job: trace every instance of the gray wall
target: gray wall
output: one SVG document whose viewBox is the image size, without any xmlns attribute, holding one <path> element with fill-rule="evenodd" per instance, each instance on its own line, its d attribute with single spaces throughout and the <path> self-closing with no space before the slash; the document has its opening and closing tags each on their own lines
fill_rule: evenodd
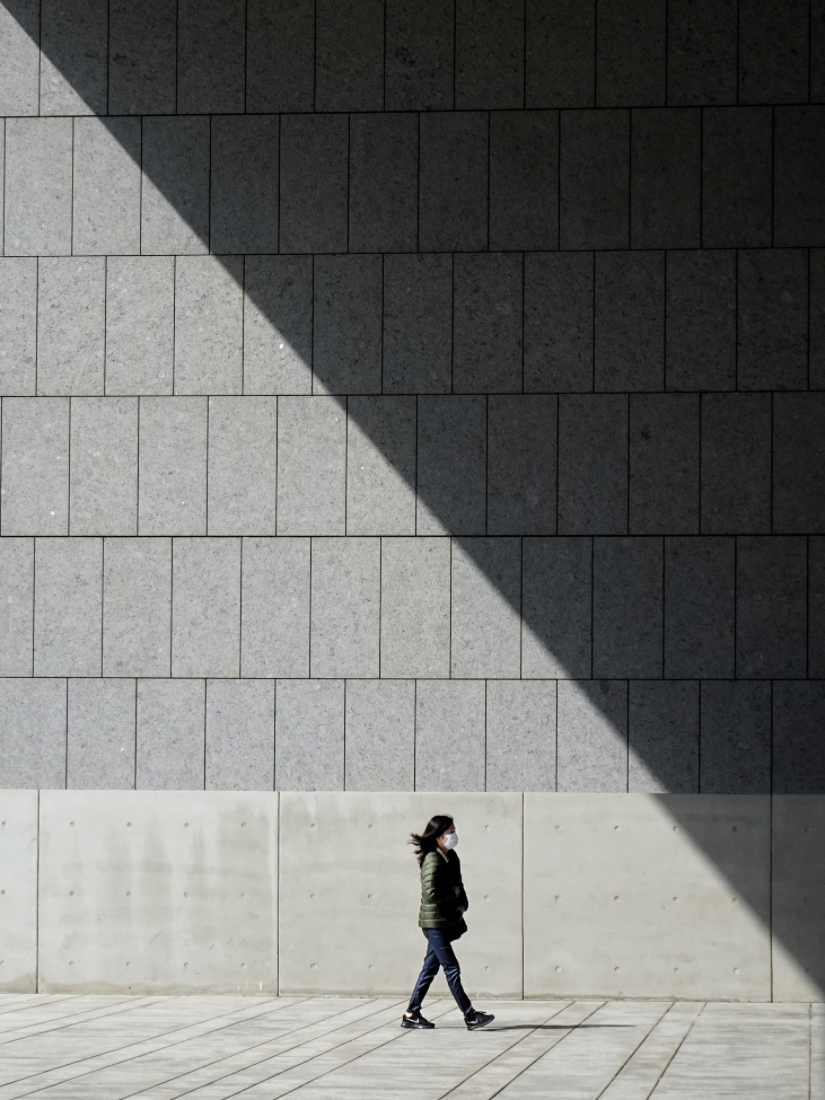
<svg viewBox="0 0 825 1100">
<path fill-rule="evenodd" d="M 616 996 L 769 1001 L 821 1000 L 825 981 L 822 916 L 825 911 L 825 800 L 820 796 L 627 795 L 480 793 L 441 795 L 421 793 L 2 791 L 0 845 L 2 988 L 6 991 L 136 993 L 405 994 L 420 962 L 424 942 L 415 924 L 419 898 L 415 861 L 404 838 L 434 811 L 449 808 L 459 822 L 470 931 L 460 950 L 466 987 L 478 997 Z M 448 993 L 441 977 L 436 992 Z"/>
<path fill-rule="evenodd" d="M 0 786 L 13 787 L 764 793 L 825 792 L 825 302 L 825 25 L 802 5 L 595 1 L 282 3 L 5 0 L 0 15 L 0 163 L 3 186 L 0 273 Z"/>
</svg>

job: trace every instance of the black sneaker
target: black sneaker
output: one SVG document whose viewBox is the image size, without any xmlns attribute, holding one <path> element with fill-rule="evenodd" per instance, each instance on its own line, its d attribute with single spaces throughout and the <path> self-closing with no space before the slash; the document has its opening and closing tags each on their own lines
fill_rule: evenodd
<svg viewBox="0 0 825 1100">
<path fill-rule="evenodd" d="M 483 1028 L 489 1024 L 495 1019 L 494 1015 L 474 1010 L 464 1018 L 467 1029 L 471 1031 Z"/>
<path fill-rule="evenodd" d="M 402 1016 L 401 1027 L 409 1029 L 434 1029 L 436 1025 L 426 1019 L 418 1012 L 411 1016 L 405 1014 Z"/>
</svg>

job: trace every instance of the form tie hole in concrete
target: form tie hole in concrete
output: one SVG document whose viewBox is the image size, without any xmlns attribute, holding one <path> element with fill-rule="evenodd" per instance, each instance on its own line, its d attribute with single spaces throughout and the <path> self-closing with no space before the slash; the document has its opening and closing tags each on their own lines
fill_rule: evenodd
<svg viewBox="0 0 825 1100">
<path fill-rule="evenodd" d="M 132 827 L 132 823 L 131 822 L 127 822 L 127 827 L 130 828 Z"/>
<path fill-rule="evenodd" d="M 74 965 L 73 961 L 69 961 L 68 965 L 71 967 Z"/>
<path fill-rule="evenodd" d="M 368 900 L 372 900 L 373 896 L 372 894 L 367 894 Z"/>
<path fill-rule="evenodd" d="M 241 828 L 245 828 L 246 824 L 246 822 L 241 822 Z"/>
<path fill-rule="evenodd" d="M 737 975 L 739 974 L 739 968 L 734 968 L 734 974 Z"/>
<path fill-rule="evenodd" d="M 677 967 L 675 967 L 673 972 L 676 973 L 680 972 L 679 971 L 679 968 Z"/>
<path fill-rule="evenodd" d="M 372 824 L 368 824 L 367 828 L 372 830 L 373 826 Z"/>
<path fill-rule="evenodd" d="M 311 829 L 315 829 L 316 827 L 315 823 L 311 823 L 310 826 Z"/>
<path fill-rule="evenodd" d="M 489 895 L 485 895 L 484 898 L 485 901 L 489 901 L 490 900 L 490 896 Z"/>
<path fill-rule="evenodd" d="M 75 824 L 75 822 L 74 821 L 70 821 L 70 826 L 74 826 Z"/>
<path fill-rule="evenodd" d="M 311 963 L 310 965 L 310 969 L 316 969 L 316 963 Z"/>
<path fill-rule="evenodd" d="M 561 827 L 557 825 L 555 828 L 556 831 L 561 831 Z"/>
<path fill-rule="evenodd" d="M 125 965 L 128 969 L 131 965 L 131 963 L 127 961 Z"/>
<path fill-rule="evenodd" d="M 489 965 L 486 965 L 485 967 L 485 971 L 489 972 L 490 968 Z"/>
<path fill-rule="evenodd" d="M 621 826 L 618 825 L 614 826 L 614 831 L 619 831 L 620 827 Z"/>
<path fill-rule="evenodd" d="M 368 968 L 371 972 L 373 969 L 373 964 L 369 964 L 368 967 Z"/>
<path fill-rule="evenodd" d="M 732 900 L 733 903 L 737 903 L 738 902 L 738 898 L 737 897 L 733 897 Z"/>
<path fill-rule="evenodd" d="M 184 968 L 188 968 L 189 965 L 188 962 L 184 962 L 183 966 Z"/>
<path fill-rule="evenodd" d="M 618 966 L 614 967 L 614 972 L 618 973 L 619 971 L 620 973 L 620 968 L 621 967 Z"/>
<path fill-rule="evenodd" d="M 312 899 L 314 900 L 316 896 L 313 892 L 311 895 L 310 893 L 310 899 Z"/>
<path fill-rule="evenodd" d="M 3 890 L 0 890 L 0 895 L 5 895 L 6 892 L 5 889 L 1 889 Z M 807 902 L 807 899 L 806 900 Z"/>
<path fill-rule="evenodd" d="M 620 900 L 619 897 L 620 896 L 614 896 L 614 902 L 618 902 Z"/>
<path fill-rule="evenodd" d="M 673 897 L 673 901 L 674 903 L 678 902 L 678 897 Z"/>
<path fill-rule="evenodd" d="M 188 898 L 188 892 L 184 892 L 183 896 L 185 897 L 183 898 Z"/>
<path fill-rule="evenodd" d="M 130 897 L 131 895 L 131 891 L 127 891 L 126 894 L 127 897 Z"/>
<path fill-rule="evenodd" d="M 738 831 L 738 827 L 737 826 L 733 826 L 732 829 L 733 832 L 737 832 Z"/>
<path fill-rule="evenodd" d="M 561 973 L 561 969 L 563 969 L 559 966 L 556 966 L 555 968 L 555 972 L 557 973 Z"/>
<path fill-rule="evenodd" d="M 70 897 L 71 896 L 74 896 L 74 892 L 73 890 L 69 892 Z"/>
<path fill-rule="evenodd" d="M 184 826 L 185 828 L 189 827 L 189 822 L 184 822 Z"/>
<path fill-rule="evenodd" d="M 674 826 L 673 829 L 674 832 L 678 832 L 679 830 L 678 826 Z"/>
<path fill-rule="evenodd" d="M 560 896 L 556 895 L 555 897 L 555 901 L 558 902 L 560 900 Z"/>
</svg>

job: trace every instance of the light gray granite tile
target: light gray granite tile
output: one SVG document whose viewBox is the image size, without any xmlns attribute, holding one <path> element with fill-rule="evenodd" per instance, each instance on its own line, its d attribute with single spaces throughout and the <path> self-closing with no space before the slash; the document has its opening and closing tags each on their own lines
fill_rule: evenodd
<svg viewBox="0 0 825 1100">
<path fill-rule="evenodd" d="M 68 533 L 69 460 L 69 400 L 65 398 L 7 398 L 2 400 L 2 513 L 2 535 L 56 535 Z"/>
<path fill-rule="evenodd" d="M 559 400 L 558 530 L 560 534 L 623 534 L 627 528 L 628 456 L 628 396 L 623 394 L 594 395 L 562 395 Z"/>
<path fill-rule="evenodd" d="M 109 113 L 116 115 L 166 114 L 175 112 L 177 0 L 146 0 L 137 6 L 129 0 L 110 0 L 109 13 Z"/>
<path fill-rule="evenodd" d="M 523 262 L 520 254 L 457 254 L 454 258 L 453 392 L 458 393 L 513 393 L 522 391 Z"/>
<path fill-rule="evenodd" d="M 825 488 L 821 474 L 825 460 L 825 394 L 813 393 L 775 394 L 773 404 L 773 532 L 778 533 L 802 533 L 825 530 Z"/>
<path fill-rule="evenodd" d="M 247 32 L 245 20 L 245 3 L 241 0 L 179 0 L 178 12 L 177 81 L 177 110 L 182 113 L 243 112 L 245 103 L 245 72 Z"/>
<path fill-rule="evenodd" d="M 485 784 L 485 682 L 476 680 L 458 681 L 418 680 L 417 684 L 416 705 L 415 789 L 421 791 L 483 791 Z"/>
<path fill-rule="evenodd" d="M 72 140 L 72 120 L 68 118 L 7 119 L 5 131 L 5 251 L 7 256 L 68 254 L 71 250 Z"/>
<path fill-rule="evenodd" d="M 488 195 L 488 118 L 484 112 L 434 112 L 422 114 L 420 122 L 419 223 L 419 249 L 426 252 L 463 251 L 478 251 L 487 249 Z"/>
<path fill-rule="evenodd" d="M 134 789 L 135 782 L 136 684 L 134 679 L 70 679 L 68 685 L 67 764 L 66 785 L 68 789 L 90 790 L 95 789 L 111 790 Z"/>
<path fill-rule="evenodd" d="M 662 676 L 663 656 L 663 539 L 654 537 L 596 538 L 594 542 L 593 645 L 593 674 L 600 678 L 653 678 Z"/>
<path fill-rule="evenodd" d="M 244 335 L 244 393 L 249 394 L 310 394 L 312 389 L 312 258 L 297 256 L 246 256 L 245 262 Z"/>
<path fill-rule="evenodd" d="M 519 538 L 453 539 L 451 582 L 451 677 L 456 678 L 518 678 L 520 674 L 520 645 L 521 547 Z"/>
<path fill-rule="evenodd" d="M 531 679 L 557 679 L 584 678 L 591 676 L 592 652 L 592 538 L 553 537 L 523 539 L 522 638 L 522 676 Z"/>
<path fill-rule="evenodd" d="M 690 251 L 670 251 L 666 256 L 666 388 L 670 390 L 728 390 L 736 388 L 736 255 L 734 251 L 705 249 Z"/>
<path fill-rule="evenodd" d="M 701 113 L 693 109 L 681 107 L 655 108 L 633 111 L 631 165 L 631 243 L 633 248 L 699 248 L 701 244 Z"/>
<path fill-rule="evenodd" d="M 576 0 L 557 0 L 551 8 L 542 0 L 527 0 L 526 73 L 525 82 L 526 108 L 574 107 L 594 107 L 595 81 L 595 5 L 581 3 Z"/>
<path fill-rule="evenodd" d="M 239 675 L 240 655 L 240 540 L 235 538 L 180 538 L 173 541 L 172 574 L 172 677 L 208 676 L 213 677 L 230 677 Z"/>
<path fill-rule="evenodd" d="M 738 263 L 737 332 L 737 385 L 740 390 L 797 390 L 807 388 L 808 370 L 808 256 L 806 250 L 765 249 L 740 251 Z"/>
<path fill-rule="evenodd" d="M 449 677 L 450 634 L 450 542 L 449 538 L 387 538 L 382 540 L 381 603 L 381 671 L 383 676 L 435 678 Z"/>
<path fill-rule="evenodd" d="M 179 394 L 241 394 L 243 389 L 243 260 L 239 257 L 179 257 L 176 262 L 175 285 L 175 354 L 174 393 Z"/>
<path fill-rule="evenodd" d="M 765 533 L 770 532 L 771 448 L 771 397 L 766 394 L 720 394 L 702 395 L 702 474 L 701 531 L 705 534 Z"/>
<path fill-rule="evenodd" d="M 664 106 L 666 93 L 666 11 L 657 0 L 637 0 L 631 18 L 620 0 L 606 0 L 597 7 L 596 36 L 597 107 L 612 107 L 628 105 L 647 106 Z"/>
<path fill-rule="evenodd" d="M 593 387 L 594 263 L 593 254 L 565 252 L 525 255 L 524 318 L 524 388 L 526 392 L 592 391 Z"/>
<path fill-rule="evenodd" d="M 0 258 L 0 395 L 31 395 L 35 393 L 36 369 L 37 261 L 32 258 Z"/>
<path fill-rule="evenodd" d="M 345 786 L 348 791 L 409 791 L 414 789 L 415 731 L 415 683 L 411 680 L 354 680 L 346 681 L 346 763 Z"/>
<path fill-rule="evenodd" d="M 455 105 L 456 109 L 519 108 L 524 107 L 524 61 L 525 15 L 522 7 L 513 5 L 504 0 L 491 0 L 483 5 L 467 0 L 456 0 L 455 87 Z"/>
<path fill-rule="evenodd" d="M 71 425 L 70 497 L 70 535 L 137 535 L 138 399 L 133 397 L 89 397 L 73 399 Z"/>
<path fill-rule="evenodd" d="M 314 677 L 376 677 L 379 673 L 380 585 L 380 539 L 351 537 L 346 539 L 334 538 L 315 538 L 312 545 L 311 624 L 310 674 Z"/>
<path fill-rule="evenodd" d="M 0 756 L 3 762 L 0 787 L 15 789 L 63 789 L 66 784 L 66 680 L 56 678 L 34 679 L 0 678 Z"/>
<path fill-rule="evenodd" d="M 701 683 L 701 721 L 700 792 L 707 794 L 770 794 L 771 730 L 770 684 L 744 680 Z"/>
<path fill-rule="evenodd" d="M 206 534 L 207 425 L 208 411 L 206 397 L 147 397 L 140 400 L 139 475 L 139 535 L 177 534 L 184 535 Z"/>
<path fill-rule="evenodd" d="M 562 113 L 560 128 L 561 167 L 560 176 L 560 248 L 565 249 L 621 249 L 629 246 L 629 144 L 630 118 L 627 110 L 604 111 L 581 110 Z"/>
<path fill-rule="evenodd" d="M 242 546 L 242 594 L 241 675 L 245 677 L 306 677 L 309 673 L 310 569 L 310 539 L 281 536 L 277 538 L 244 538 Z"/>
<path fill-rule="evenodd" d="M 552 250 L 558 248 L 559 115 L 557 111 L 493 111 L 490 116 L 490 249 Z"/>
<path fill-rule="evenodd" d="M 656 391 L 664 388 L 664 253 L 655 251 L 597 252 L 595 259 L 595 390 L 600 391 Z"/>
<path fill-rule="evenodd" d="M 205 788 L 211 790 L 253 791 L 274 789 L 275 713 L 275 680 L 207 680 L 206 713 L 206 765 Z"/>
<path fill-rule="evenodd" d="M 634 534 L 697 534 L 699 529 L 700 447 L 700 406 L 698 394 L 631 394 L 630 401 L 629 529 Z"/>
<path fill-rule="evenodd" d="M 383 108 L 384 50 L 384 4 L 379 0 L 357 0 L 342 6 L 334 0 L 317 0 L 315 41 L 316 55 L 315 82 L 315 106 L 318 111 L 379 111 Z"/>
<path fill-rule="evenodd" d="M 276 790 L 342 790 L 344 785 L 344 728 L 345 688 L 343 680 L 278 680 L 276 686 Z"/>
<path fill-rule="evenodd" d="M 204 790 L 205 722 L 205 681 L 177 679 L 173 680 L 139 680 L 137 686 L 136 788 L 146 790 Z"/>
<path fill-rule="evenodd" d="M 246 110 L 250 112 L 297 112 L 313 110 L 315 90 L 315 0 L 249 0 L 247 8 Z"/>
<path fill-rule="evenodd" d="M 719 103 L 731 104 L 736 102 L 737 74 L 737 5 L 735 0 L 672 0 L 668 8 L 667 80 L 668 88 L 668 102 L 686 106 L 702 106 Z"/>
<path fill-rule="evenodd" d="M 273 397 L 209 397 L 208 531 L 210 535 L 274 535 L 276 524 L 277 399 Z"/>
<path fill-rule="evenodd" d="M 313 392 L 322 394 L 381 393 L 382 277 L 382 261 L 380 256 L 316 256 L 314 264 L 313 365 L 314 376 Z"/>
<path fill-rule="evenodd" d="M 417 533 L 425 535 L 448 534 L 483 535 L 486 525 L 486 398 L 481 396 L 422 396 L 418 401 L 417 520 Z"/>
<path fill-rule="evenodd" d="M 776 794 L 821 794 L 825 788 L 825 771 L 821 750 L 822 730 L 825 723 L 825 692 L 821 681 L 776 682 L 773 689 L 772 788 Z"/>
<path fill-rule="evenodd" d="M 334 397 L 288 397 L 279 399 L 278 452 L 278 532 L 282 535 L 302 535 L 317 534 L 340 535 L 345 534 L 346 456 L 346 410 Z"/>
<path fill-rule="evenodd" d="M 104 387 L 105 351 L 105 261 L 104 257 L 82 258 L 43 258 L 39 262 L 37 371 L 37 392 L 41 395 L 102 395 Z"/>
<path fill-rule="evenodd" d="M 354 252 L 414 252 L 417 248 L 418 210 L 418 115 L 394 113 L 352 115 L 350 126 L 349 249 Z"/>
<path fill-rule="evenodd" d="M 34 542 L 33 538 L 5 537 L 0 540 L 0 677 L 31 676 L 33 663 L 33 596 L 34 574 Z"/>
<path fill-rule="evenodd" d="M 556 683 L 552 681 L 490 681 L 487 685 L 486 754 L 486 786 L 489 791 L 556 791 Z"/>
<path fill-rule="evenodd" d="M 435 0 L 397 0 L 387 7 L 385 14 L 385 109 L 389 111 L 417 111 L 452 108 L 454 91 L 454 11 Z"/>
<path fill-rule="evenodd" d="M 104 0 L 77 0 L 68 6 L 55 0 L 44 0 L 41 6 L 40 32 L 41 38 L 40 111 L 43 115 L 69 115 L 104 114 L 107 110 L 108 3 Z"/>
<path fill-rule="evenodd" d="M 107 394 L 140 395 L 172 394 L 174 361 L 174 275 L 175 261 L 173 257 L 130 257 L 110 256 L 107 260 L 106 309 L 106 365 L 105 386 Z"/>
<path fill-rule="evenodd" d="M 138 538 L 109 538 L 105 540 L 104 554 L 103 631 L 103 676 L 167 677 L 171 672 L 171 605 L 172 585 L 171 562 L 171 538 L 142 537 Z"/>
<path fill-rule="evenodd" d="M 709 107 L 703 113 L 702 158 L 702 244 L 705 248 L 769 247 L 771 242 L 772 198 L 772 112 L 769 106 L 732 106 Z"/>
<path fill-rule="evenodd" d="M 757 679 L 804 678 L 807 674 L 807 547 L 805 536 L 746 536 L 737 538 L 736 586 L 736 677 Z"/>
<path fill-rule="evenodd" d="M 563 680 L 558 682 L 558 790 L 572 793 L 621 792 L 627 791 L 627 682 L 622 680 Z"/>
<path fill-rule="evenodd" d="M 77 118 L 74 123 L 72 251 L 77 255 L 136 254 L 140 252 L 141 150 L 141 121 L 136 118 Z"/>
<path fill-rule="evenodd" d="M 39 114 L 39 68 L 40 0 L 21 0 L 12 7 L 3 6 L 0 10 L 0 116 L 29 116 Z"/>
<path fill-rule="evenodd" d="M 665 540 L 664 672 L 667 678 L 728 679 L 734 676 L 735 583 L 735 549 L 733 537 L 672 537 Z"/>
<path fill-rule="evenodd" d="M 205 117 L 173 117 L 149 116 L 142 121 L 142 157 L 143 177 L 141 207 L 141 251 L 145 254 L 170 255 L 202 254 L 208 252 L 209 220 L 209 119 Z"/>
<path fill-rule="evenodd" d="M 450 393 L 452 377 L 453 260 L 450 255 L 387 255 L 384 260 L 383 389 L 385 393 Z"/>
<path fill-rule="evenodd" d="M 343 252 L 347 249 L 348 202 L 348 118 L 342 114 L 311 114 L 307 115 L 285 115 L 281 121 L 280 214 L 280 249 L 286 253 Z"/>
<path fill-rule="evenodd" d="M 694 680 L 637 680 L 629 682 L 629 754 L 628 791 L 635 793 L 663 793 L 684 794 L 697 793 L 699 788 L 699 683 Z"/>
<path fill-rule="evenodd" d="M 490 535 L 554 535 L 556 527 L 557 400 L 555 396 L 523 395 L 491 395 L 488 401 L 488 469 L 487 530 Z"/>
<path fill-rule="evenodd" d="M 101 676 L 103 541 L 98 538 L 42 538 L 37 540 L 35 551 L 34 646 L 34 676 Z"/>
<path fill-rule="evenodd" d="M 348 400 L 347 473 L 347 535 L 415 535 L 416 399 L 412 396 L 353 397 Z"/>
<path fill-rule="evenodd" d="M 278 180 L 280 119 L 277 115 L 220 115 L 212 117 L 211 146 L 210 237 L 211 251 L 215 253 L 276 253 L 278 249 L 278 217 L 279 203 Z"/>
</svg>

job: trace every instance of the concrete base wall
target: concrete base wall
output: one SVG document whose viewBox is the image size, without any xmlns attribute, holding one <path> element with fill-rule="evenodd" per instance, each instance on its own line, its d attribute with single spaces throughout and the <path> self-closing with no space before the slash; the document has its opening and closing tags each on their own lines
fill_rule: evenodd
<svg viewBox="0 0 825 1100">
<path fill-rule="evenodd" d="M 594 795 L 3 791 L 0 795 L 0 987 L 3 991 L 163 993 L 239 992 L 359 994 L 408 992 L 422 960 L 425 941 L 416 927 L 419 877 L 405 837 L 437 811 L 456 816 L 466 886 L 470 897 L 469 933 L 458 946 L 466 985 L 475 997 L 610 996 L 754 1000 L 821 1000 L 825 982 L 825 796 Z"/>
</svg>

